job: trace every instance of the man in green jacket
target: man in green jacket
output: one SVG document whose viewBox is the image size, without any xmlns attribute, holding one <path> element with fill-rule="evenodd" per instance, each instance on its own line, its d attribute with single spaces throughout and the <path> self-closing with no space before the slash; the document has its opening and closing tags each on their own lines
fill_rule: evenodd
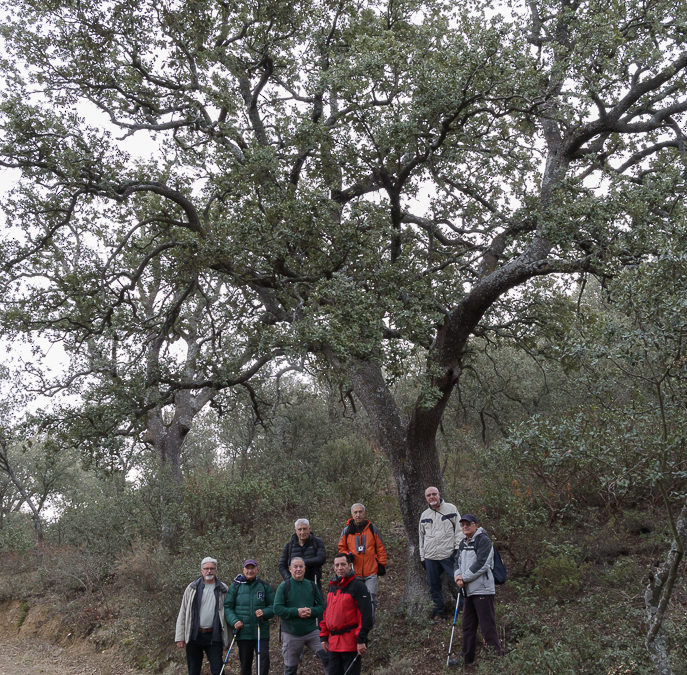
<svg viewBox="0 0 687 675">
<path fill-rule="evenodd" d="M 251 675 L 254 653 L 258 653 L 259 669 L 258 675 L 267 675 L 270 667 L 269 650 L 269 619 L 274 616 L 274 591 L 269 583 L 258 578 L 258 562 L 253 559 L 246 559 L 243 564 L 243 573 L 236 576 L 227 593 L 224 604 L 224 613 L 227 624 L 237 631 L 237 638 L 241 668 L 241 675 Z M 258 642 L 258 626 L 260 630 L 260 639 Z"/>
<path fill-rule="evenodd" d="M 324 666 L 327 657 L 321 647 L 317 622 L 322 616 L 324 611 L 324 601 L 319 588 L 314 582 L 305 578 L 305 563 L 301 557 L 294 557 L 289 564 L 290 577 L 280 584 L 275 594 L 274 607 L 275 614 L 281 617 L 282 651 L 284 662 L 284 675 L 296 675 L 301 657 L 305 646 L 318 655 Z"/>
</svg>

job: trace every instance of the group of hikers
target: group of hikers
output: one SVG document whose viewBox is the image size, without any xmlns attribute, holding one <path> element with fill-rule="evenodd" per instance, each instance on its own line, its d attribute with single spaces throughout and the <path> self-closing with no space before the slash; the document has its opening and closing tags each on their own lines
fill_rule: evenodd
<svg viewBox="0 0 687 675">
<path fill-rule="evenodd" d="M 380 533 L 367 517 L 365 506 L 355 503 L 339 539 L 325 601 L 321 590 L 322 570 L 326 560 L 325 543 L 311 532 L 309 520 L 300 517 L 294 524 L 295 532 L 284 546 L 279 562 L 279 570 L 283 580 L 275 591 L 269 583 L 259 577 L 259 565 L 255 558 L 244 559 L 242 572 L 228 586 L 217 579 L 217 561 L 209 556 L 201 561 L 201 576 L 186 587 L 177 619 L 175 640 L 178 648 L 185 648 L 189 675 L 200 675 L 204 654 L 208 659 L 212 675 L 221 675 L 236 642 L 242 675 L 250 675 L 256 659 L 258 675 L 267 675 L 270 667 L 269 642 L 271 617 L 281 618 L 281 641 L 285 675 L 296 675 L 306 646 L 318 656 L 326 675 L 359 675 L 377 605 L 378 578 L 386 573 L 387 553 Z M 421 515 L 419 525 L 419 548 L 433 606 L 431 618 L 437 622 L 447 616 L 441 585 L 443 572 L 455 579 L 463 612 L 463 647 L 459 658 L 448 661 L 449 666 L 474 663 L 478 624 L 485 642 L 498 654 L 503 654 L 495 624 L 493 564 L 494 552 L 490 539 L 473 514 L 460 515 L 455 506 L 444 501 L 436 487 L 428 487 L 424 493 L 428 507 Z"/>
</svg>

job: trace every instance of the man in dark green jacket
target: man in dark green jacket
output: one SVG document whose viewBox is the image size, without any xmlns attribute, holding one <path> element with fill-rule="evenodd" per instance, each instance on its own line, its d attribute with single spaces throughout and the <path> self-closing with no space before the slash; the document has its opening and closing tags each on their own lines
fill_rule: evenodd
<svg viewBox="0 0 687 675">
<path fill-rule="evenodd" d="M 270 667 L 269 650 L 269 619 L 274 616 L 274 593 L 270 583 L 258 578 L 258 565 L 255 559 L 246 559 L 243 564 L 243 573 L 237 576 L 227 592 L 224 604 L 224 611 L 227 624 L 237 631 L 237 639 L 241 669 L 241 675 L 251 675 L 254 653 L 258 653 L 258 659 L 260 664 L 259 675 L 267 675 Z M 260 639 L 258 643 L 258 625 L 260 629 Z"/>
<path fill-rule="evenodd" d="M 274 611 L 281 619 L 282 643 L 282 651 L 284 662 L 284 675 L 296 675 L 301 656 L 305 646 L 315 652 L 324 664 L 326 656 L 321 647 L 317 625 L 317 619 L 321 619 L 324 611 L 324 601 L 320 590 L 315 582 L 304 578 L 306 567 L 302 558 L 294 556 L 289 565 L 290 577 L 280 584 L 275 594 Z"/>
</svg>

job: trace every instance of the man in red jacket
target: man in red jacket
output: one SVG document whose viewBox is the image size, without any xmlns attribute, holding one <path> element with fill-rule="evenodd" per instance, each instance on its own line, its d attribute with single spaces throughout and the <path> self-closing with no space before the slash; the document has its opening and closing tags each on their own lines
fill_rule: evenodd
<svg viewBox="0 0 687 675">
<path fill-rule="evenodd" d="M 329 591 L 327 595 L 325 612 L 320 624 L 320 639 L 323 650 L 329 654 L 328 675 L 359 675 L 361 671 L 361 657 L 366 651 L 367 636 L 373 625 L 373 613 L 369 592 L 363 582 L 356 576 L 348 555 L 340 552 L 334 556 L 334 568 L 335 576 L 329 582 Z"/>
<path fill-rule="evenodd" d="M 378 582 L 378 576 L 382 576 L 386 573 L 387 555 L 380 532 L 366 517 L 366 510 L 363 504 L 357 503 L 352 505 L 351 510 L 352 517 L 348 520 L 342 532 L 338 545 L 339 552 L 352 554 L 355 573 L 364 581 L 370 594 L 374 612 L 377 606 Z"/>
</svg>

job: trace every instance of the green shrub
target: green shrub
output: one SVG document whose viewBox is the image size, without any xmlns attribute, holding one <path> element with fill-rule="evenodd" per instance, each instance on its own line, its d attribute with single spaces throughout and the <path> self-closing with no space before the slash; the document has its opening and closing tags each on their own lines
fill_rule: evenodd
<svg viewBox="0 0 687 675">
<path fill-rule="evenodd" d="M 629 588 L 635 587 L 639 590 L 640 586 L 639 580 L 643 577 L 646 571 L 640 567 L 636 560 L 629 557 L 622 557 L 617 559 L 610 569 L 602 575 L 602 581 L 608 585 Z"/>
<path fill-rule="evenodd" d="M 26 514 L 20 513 L 12 513 L 4 517 L 5 521 L 0 531 L 0 554 L 12 552 L 19 553 L 25 553 L 34 547 L 36 542 L 35 533 L 30 517 Z"/>
<path fill-rule="evenodd" d="M 146 499 L 158 507 L 160 500 L 153 497 L 148 497 L 145 485 L 139 489 L 131 485 L 118 489 L 118 486 L 102 481 L 87 499 L 66 506 L 57 522 L 49 528 L 48 533 L 50 540 L 59 546 L 77 547 L 87 549 L 93 555 L 101 554 L 105 557 L 114 558 L 120 552 L 131 548 L 135 542 L 143 538 L 159 538 L 159 528 L 146 503 Z"/>
<path fill-rule="evenodd" d="M 554 640 L 547 630 L 543 629 L 537 634 L 531 634 L 520 640 L 516 648 L 503 659 L 503 663 L 499 664 L 500 672 L 507 673 L 526 673 L 530 675 L 575 675 L 579 673 L 576 656 L 567 644 Z"/>
<path fill-rule="evenodd" d="M 296 482 L 286 480 L 278 481 L 258 470 L 242 477 L 234 476 L 229 470 L 217 470 L 209 472 L 194 472 L 187 480 L 185 485 L 183 507 L 189 518 L 191 529 L 195 534 L 202 535 L 208 533 L 226 531 L 245 535 L 263 526 L 266 521 L 273 519 L 275 510 L 290 514 L 295 509 L 303 507 L 303 487 Z M 315 485 L 304 476 L 310 498 L 315 490 Z"/>
<path fill-rule="evenodd" d="M 21 603 L 20 608 L 19 616 L 17 620 L 17 628 L 21 628 L 28 615 L 29 607 L 28 603 L 24 601 Z"/>
<path fill-rule="evenodd" d="M 380 452 L 376 452 L 368 440 L 354 436 L 332 439 L 326 442 L 320 454 L 317 469 L 323 480 L 328 483 L 330 493 L 348 502 L 351 495 L 355 495 L 355 500 L 368 504 L 379 491 L 379 482 L 380 476 L 386 476 L 389 470 L 387 461 Z"/>
<path fill-rule="evenodd" d="M 538 592 L 545 597 L 555 597 L 559 599 L 569 598 L 579 593 L 582 587 L 589 565 L 581 562 L 581 556 L 579 550 L 572 545 L 567 544 L 555 546 L 548 544 L 549 552 L 542 557 L 532 574 Z"/>
</svg>

